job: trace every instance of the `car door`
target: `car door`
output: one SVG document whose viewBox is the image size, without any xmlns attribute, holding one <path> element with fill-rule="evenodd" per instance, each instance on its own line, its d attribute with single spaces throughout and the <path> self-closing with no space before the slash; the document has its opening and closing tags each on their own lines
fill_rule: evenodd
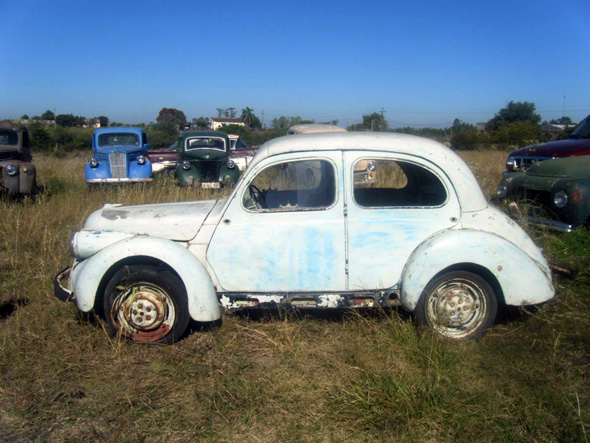
<svg viewBox="0 0 590 443">
<path fill-rule="evenodd" d="M 341 170 L 342 152 L 322 152 L 305 155 L 296 153 L 267 158 L 261 162 L 240 182 L 215 231 L 207 251 L 207 260 L 219 283 L 221 292 L 248 292 L 253 293 L 343 291 L 346 286 L 345 261 L 345 242 Z"/>
<path fill-rule="evenodd" d="M 454 189 L 445 174 L 435 165 L 424 159 L 402 154 L 382 153 L 374 155 L 358 151 L 345 152 L 345 182 L 347 201 L 347 212 L 349 283 L 349 290 L 391 288 L 399 282 L 403 268 L 417 246 L 436 232 L 451 228 L 459 222 L 460 208 Z"/>
</svg>

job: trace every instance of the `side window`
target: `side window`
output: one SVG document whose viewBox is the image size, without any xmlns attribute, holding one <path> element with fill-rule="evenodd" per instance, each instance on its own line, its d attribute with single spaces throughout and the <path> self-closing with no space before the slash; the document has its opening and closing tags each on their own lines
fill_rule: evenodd
<svg viewBox="0 0 590 443">
<path fill-rule="evenodd" d="M 354 180 L 354 189 L 353 193 L 356 203 L 362 207 L 370 208 L 385 207 L 434 207 L 442 205 L 447 200 L 447 192 L 441 180 L 431 171 L 419 165 L 410 162 L 375 159 L 364 159 L 356 162 L 353 168 Z"/>
<path fill-rule="evenodd" d="M 142 145 L 144 145 L 148 143 L 147 138 L 147 137 L 146 133 L 142 133 Z"/>
<path fill-rule="evenodd" d="M 335 172 L 333 165 L 329 162 L 324 160 L 310 160 L 286 162 L 270 166 L 261 171 L 249 185 L 243 196 L 243 204 L 246 209 L 254 211 L 272 212 L 285 211 L 296 211 L 326 208 L 333 205 L 336 197 Z"/>
</svg>

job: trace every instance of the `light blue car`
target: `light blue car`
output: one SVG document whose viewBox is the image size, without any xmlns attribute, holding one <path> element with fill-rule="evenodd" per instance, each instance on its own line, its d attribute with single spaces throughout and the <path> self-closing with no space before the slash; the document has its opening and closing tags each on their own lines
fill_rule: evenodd
<svg viewBox="0 0 590 443">
<path fill-rule="evenodd" d="M 98 129 L 93 133 L 92 144 L 93 155 L 86 165 L 85 176 L 87 183 L 112 183 L 152 181 L 152 166 L 147 153 L 149 146 L 144 129 L 131 127 L 114 127 Z"/>
</svg>

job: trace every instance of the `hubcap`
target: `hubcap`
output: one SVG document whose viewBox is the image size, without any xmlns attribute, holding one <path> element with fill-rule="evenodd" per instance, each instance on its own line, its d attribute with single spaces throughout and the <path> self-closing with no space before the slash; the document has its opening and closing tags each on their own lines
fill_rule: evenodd
<svg viewBox="0 0 590 443">
<path fill-rule="evenodd" d="M 429 294 L 427 314 L 430 322 L 435 330 L 445 336 L 455 338 L 466 337 L 478 328 L 483 322 L 487 308 L 484 292 L 477 284 L 472 281 L 463 279 L 454 279 L 442 283 Z"/>
<path fill-rule="evenodd" d="M 153 342 L 165 337 L 170 331 L 175 321 L 175 310 L 172 300 L 165 290 L 152 283 L 145 282 L 131 284 L 123 289 L 117 296 L 112 306 L 111 317 L 122 335 L 141 342 Z"/>
</svg>

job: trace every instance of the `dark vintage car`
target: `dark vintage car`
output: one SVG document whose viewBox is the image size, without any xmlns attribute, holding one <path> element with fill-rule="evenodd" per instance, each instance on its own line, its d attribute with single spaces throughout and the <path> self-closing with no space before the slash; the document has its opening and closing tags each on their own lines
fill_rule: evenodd
<svg viewBox="0 0 590 443">
<path fill-rule="evenodd" d="M 498 187 L 498 195 L 503 203 L 507 204 L 510 210 L 520 212 L 525 209 L 530 222 L 542 225 L 564 232 L 569 232 L 580 225 L 587 225 L 590 221 L 590 156 L 581 156 L 545 161 L 534 164 L 524 171 L 506 174 Z"/>
<path fill-rule="evenodd" d="M 99 128 L 94 132 L 92 140 L 92 156 L 86 165 L 85 174 L 86 181 L 90 184 L 103 183 L 143 182 L 152 180 L 152 166 L 147 154 L 149 146 L 146 133 L 142 128 L 126 127 Z"/>
<path fill-rule="evenodd" d="M 183 131 L 180 135 L 178 142 L 179 149 L 175 175 L 181 184 L 196 185 L 206 188 L 218 188 L 224 185 L 237 182 L 239 175 L 239 169 L 233 160 L 229 157 L 230 149 L 229 139 L 227 133 L 216 131 Z"/>
<path fill-rule="evenodd" d="M 164 150 L 156 150 L 148 152 L 148 157 L 152 165 L 152 170 L 153 174 L 159 174 L 168 175 L 172 178 L 174 178 L 177 159 L 178 159 L 178 141 L 175 141 L 174 143 Z"/>
<path fill-rule="evenodd" d="M 590 115 L 580 122 L 580 123 L 567 139 L 561 140 L 525 147 L 511 152 L 507 158 L 505 174 L 526 169 L 535 163 L 551 159 L 571 157 L 576 157 L 590 155 Z"/>
<path fill-rule="evenodd" d="M 33 163 L 30 148 L 30 139 L 27 128 L 23 126 L 0 126 L 0 193 L 7 193 L 10 195 L 22 195 L 29 194 L 35 191 L 36 187 L 36 169 Z"/>
</svg>

